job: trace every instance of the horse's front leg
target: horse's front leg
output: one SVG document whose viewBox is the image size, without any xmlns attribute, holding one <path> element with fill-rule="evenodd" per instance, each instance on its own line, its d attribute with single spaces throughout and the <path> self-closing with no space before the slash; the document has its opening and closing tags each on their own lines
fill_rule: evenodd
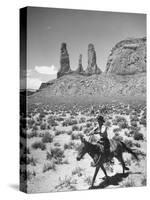
<svg viewBox="0 0 150 200">
<path fill-rule="evenodd" d="M 97 166 L 94 173 L 94 176 L 93 176 L 91 188 L 95 185 L 94 184 L 97 174 L 99 170 L 100 166 Z"/>
</svg>

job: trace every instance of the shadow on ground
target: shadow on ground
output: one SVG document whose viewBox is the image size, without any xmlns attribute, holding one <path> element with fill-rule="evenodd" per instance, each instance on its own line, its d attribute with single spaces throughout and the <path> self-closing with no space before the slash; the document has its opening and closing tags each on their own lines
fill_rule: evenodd
<svg viewBox="0 0 150 200">
<path fill-rule="evenodd" d="M 103 180 L 98 186 L 94 186 L 89 189 L 100 189 L 108 187 L 110 185 L 116 186 L 120 184 L 119 183 L 123 181 L 123 179 L 128 177 L 130 173 L 123 173 L 125 174 L 121 173 L 118 173 L 113 176 L 109 177 L 108 178 Z M 138 172 L 134 174 L 140 174 Z"/>
</svg>

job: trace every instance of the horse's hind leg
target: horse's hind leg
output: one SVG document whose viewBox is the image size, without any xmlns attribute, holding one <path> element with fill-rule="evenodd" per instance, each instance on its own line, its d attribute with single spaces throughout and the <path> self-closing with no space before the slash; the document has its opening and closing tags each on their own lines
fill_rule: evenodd
<svg viewBox="0 0 150 200">
<path fill-rule="evenodd" d="M 118 157 L 118 159 L 121 163 L 123 168 L 123 175 L 125 172 L 125 170 L 129 170 L 129 168 L 125 166 L 125 163 L 122 155 L 121 153 Z"/>
<path fill-rule="evenodd" d="M 103 165 L 101 165 L 101 168 L 104 173 L 106 178 L 108 178 L 108 176 L 106 171 Z"/>
<path fill-rule="evenodd" d="M 91 188 L 95 185 L 94 184 L 97 174 L 99 170 L 100 166 L 97 166 L 95 170 L 94 176 L 93 176 Z"/>
</svg>

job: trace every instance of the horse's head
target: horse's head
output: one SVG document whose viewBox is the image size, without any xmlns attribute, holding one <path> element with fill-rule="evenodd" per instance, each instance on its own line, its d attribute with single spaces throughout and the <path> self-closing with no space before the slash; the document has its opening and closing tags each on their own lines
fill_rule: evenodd
<svg viewBox="0 0 150 200">
<path fill-rule="evenodd" d="M 86 139 L 82 136 L 80 137 L 81 141 L 81 145 L 79 146 L 77 158 L 76 157 L 77 161 L 80 161 L 87 152 L 87 143 Z"/>
</svg>

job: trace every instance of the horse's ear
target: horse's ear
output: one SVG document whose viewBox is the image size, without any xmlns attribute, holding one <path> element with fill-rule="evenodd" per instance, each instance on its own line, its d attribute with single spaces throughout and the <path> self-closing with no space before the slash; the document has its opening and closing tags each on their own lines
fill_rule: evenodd
<svg viewBox="0 0 150 200">
<path fill-rule="evenodd" d="M 80 136 L 81 142 L 85 142 L 86 141 L 83 135 Z"/>
</svg>

